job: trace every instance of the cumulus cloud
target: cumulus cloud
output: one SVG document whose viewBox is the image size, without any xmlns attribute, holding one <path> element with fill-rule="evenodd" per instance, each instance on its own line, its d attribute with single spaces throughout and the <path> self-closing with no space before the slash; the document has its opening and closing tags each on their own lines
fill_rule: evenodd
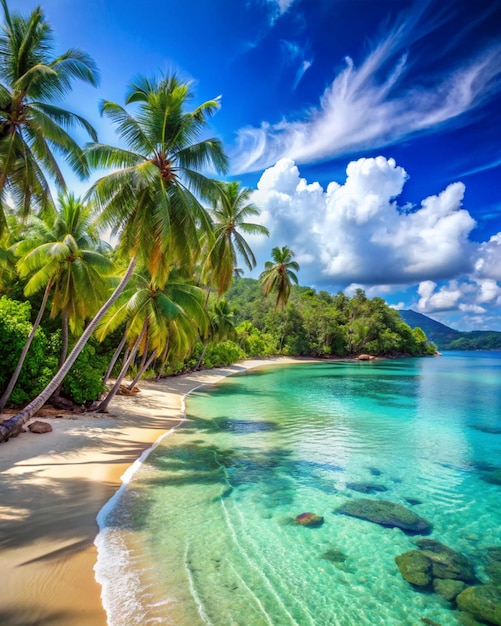
<svg viewBox="0 0 501 626">
<path fill-rule="evenodd" d="M 325 90 L 316 109 L 307 111 L 301 119 L 292 121 L 286 119 L 275 123 L 265 122 L 259 127 L 240 128 L 237 137 L 237 145 L 233 158 L 233 171 L 238 172 L 256 171 L 268 167 L 281 158 L 288 157 L 299 163 L 316 161 L 358 151 L 391 145 L 417 133 L 430 131 L 483 104 L 495 89 L 495 77 L 499 75 L 501 64 L 501 44 L 496 44 L 472 57 L 466 64 L 436 75 L 428 74 L 421 84 L 413 80 L 413 88 L 403 88 L 403 81 L 417 58 L 408 58 L 408 49 L 426 34 L 442 24 L 441 20 L 419 22 L 426 7 L 425 3 L 416 3 L 414 12 L 407 15 L 405 21 L 398 22 L 373 49 L 359 66 L 348 56 L 344 61 L 344 67 Z M 288 7 L 291 2 L 284 2 L 284 7 Z"/>
<path fill-rule="evenodd" d="M 308 183 L 293 160 L 285 158 L 263 172 L 251 200 L 262 209 L 261 220 L 272 233 L 271 241 L 254 240 L 252 244 L 262 265 L 272 246 L 289 245 L 301 266 L 301 283 L 329 289 L 344 288 L 349 294 L 361 286 L 371 296 L 389 294 L 403 288 L 418 287 L 413 306 L 423 313 L 459 310 L 479 314 L 501 303 L 501 288 L 497 282 L 501 277 L 501 233 L 482 243 L 472 242 L 469 236 L 476 223 L 462 204 L 465 188 L 461 182 L 453 183 L 440 193 L 426 198 L 417 206 L 400 208 L 398 200 L 407 179 L 407 172 L 393 160 L 381 156 L 374 158 L 363 158 L 348 164 L 345 181 L 330 183 L 325 190 L 318 182 Z"/>
<path fill-rule="evenodd" d="M 281 245 L 287 244 L 301 257 L 313 259 L 306 270 L 310 281 L 340 284 L 358 283 L 366 285 L 403 284 L 425 280 L 448 278 L 472 270 L 474 262 L 474 246 L 467 238 L 476 223 L 462 205 L 464 186 L 460 182 L 451 185 L 438 195 L 426 198 L 417 209 L 402 211 L 395 200 L 401 193 L 407 177 L 406 171 L 391 159 L 380 157 L 350 162 L 346 171 L 347 177 L 342 185 L 332 181 L 325 191 L 318 182 L 309 183 L 301 177 L 297 165 L 290 159 L 282 159 L 262 174 L 253 201 L 262 208 L 264 220 Z"/>
<path fill-rule="evenodd" d="M 481 278 L 486 278 L 496 280 L 501 280 L 501 233 L 498 233 L 491 237 L 489 241 L 481 244 L 479 250 L 479 255 L 475 266 L 476 274 Z"/>
</svg>

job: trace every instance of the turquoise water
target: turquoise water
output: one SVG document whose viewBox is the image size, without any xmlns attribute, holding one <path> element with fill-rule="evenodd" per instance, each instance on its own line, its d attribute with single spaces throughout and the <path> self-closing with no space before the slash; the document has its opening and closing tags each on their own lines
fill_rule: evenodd
<svg viewBox="0 0 501 626">
<path fill-rule="evenodd" d="M 417 626 L 424 617 L 446 626 L 460 624 L 447 601 L 432 593 L 418 592 L 401 578 L 394 557 L 414 547 L 415 536 L 334 512 L 350 498 L 386 499 L 403 504 L 434 524 L 431 537 L 473 558 L 479 578 L 484 581 L 482 554 L 486 547 L 501 544 L 501 487 L 481 480 L 494 468 L 501 468 L 501 353 L 448 353 L 440 358 L 390 360 L 369 363 L 341 362 L 268 367 L 227 378 L 221 384 L 201 389 L 187 398 L 187 420 L 150 454 L 109 513 L 99 539 L 99 560 L 97 570 L 111 626 L 139 624 L 275 626 L 355 626 L 374 625 Z M 324 524 L 318 528 L 304 528 L 290 521 L 305 511 L 324 516 Z M 353 490 L 353 483 L 372 483 L 387 490 L 368 495 Z M 328 550 L 335 551 L 335 562 L 324 558 Z"/>
</svg>

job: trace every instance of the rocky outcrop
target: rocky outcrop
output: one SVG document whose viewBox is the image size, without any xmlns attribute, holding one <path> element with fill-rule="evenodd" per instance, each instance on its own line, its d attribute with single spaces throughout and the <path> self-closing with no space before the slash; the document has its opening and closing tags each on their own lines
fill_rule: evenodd
<svg viewBox="0 0 501 626">
<path fill-rule="evenodd" d="M 384 500 L 359 499 L 348 501 L 336 510 L 339 513 L 362 519 L 376 523 L 386 527 L 397 527 L 408 533 L 416 534 L 417 533 L 426 534 L 430 532 L 432 528 L 432 524 L 400 504 Z"/>
</svg>

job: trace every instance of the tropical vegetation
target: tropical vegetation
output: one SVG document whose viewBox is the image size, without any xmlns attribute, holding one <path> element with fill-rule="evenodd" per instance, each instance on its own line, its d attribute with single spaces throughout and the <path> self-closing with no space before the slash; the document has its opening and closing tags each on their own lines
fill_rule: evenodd
<svg viewBox="0 0 501 626">
<path fill-rule="evenodd" d="M 89 122 L 56 104 L 78 78 L 95 85 L 98 71 L 88 54 L 74 49 L 54 57 L 52 31 L 39 7 L 27 17 L 10 13 L 6 0 L 0 0 L 5 15 L 0 43 L 0 349 L 5 357 L 0 364 L 0 409 L 20 407 L 18 413 L 0 423 L 0 441 L 19 433 L 23 423 L 48 401 L 57 402 L 62 398 L 103 411 L 124 384 L 132 389 L 143 375 L 159 377 L 201 367 L 223 366 L 247 356 L 302 355 L 323 357 L 367 354 L 424 354 L 433 350 L 420 329 L 412 330 L 380 299 L 368 299 L 360 289 L 352 298 L 297 286 L 299 267 L 289 246 L 275 247 L 258 280 L 241 278 L 240 264 L 254 270 L 257 261 L 248 238 L 270 234 L 257 220 L 260 210 L 252 202 L 252 192 L 237 181 L 219 181 L 212 176 L 227 172 L 227 159 L 220 139 L 210 136 L 210 119 L 220 107 L 218 98 L 195 105 L 192 86 L 175 75 L 136 78 L 128 87 L 124 105 L 104 100 L 100 111 L 117 130 L 118 146 L 100 144 Z M 82 200 L 67 192 L 58 156 L 82 177 L 98 169 L 105 170 Z M 70 133 L 77 124 L 83 127 L 93 142 L 81 147 Z M 51 186 L 64 191 L 55 202 Z M 115 246 L 103 242 L 104 231 Z"/>
</svg>

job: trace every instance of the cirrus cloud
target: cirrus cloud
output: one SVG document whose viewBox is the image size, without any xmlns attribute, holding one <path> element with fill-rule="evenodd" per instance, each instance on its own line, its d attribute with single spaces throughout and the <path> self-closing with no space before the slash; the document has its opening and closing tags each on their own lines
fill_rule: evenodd
<svg viewBox="0 0 501 626">
<path fill-rule="evenodd" d="M 379 148 L 397 143 L 415 134 L 433 131 L 482 105 L 495 92 L 501 66 L 501 44 L 495 43 L 473 55 L 468 61 L 444 71 L 413 78 L 411 87 L 405 83 L 417 58 L 410 56 L 409 50 L 446 21 L 445 13 L 424 18 L 428 2 L 420 2 L 385 35 L 358 66 L 351 57 L 344 58 L 344 66 L 321 95 L 318 107 L 299 114 L 296 120 L 284 119 L 274 123 L 264 122 L 258 127 L 242 127 L 237 134 L 237 144 L 232 157 L 233 171 L 237 173 L 262 170 L 285 156 L 299 163 L 313 162 L 359 151 Z M 291 2 L 284 2 L 284 7 L 288 7 Z M 333 59 L 333 67 L 339 62 Z"/>
</svg>

